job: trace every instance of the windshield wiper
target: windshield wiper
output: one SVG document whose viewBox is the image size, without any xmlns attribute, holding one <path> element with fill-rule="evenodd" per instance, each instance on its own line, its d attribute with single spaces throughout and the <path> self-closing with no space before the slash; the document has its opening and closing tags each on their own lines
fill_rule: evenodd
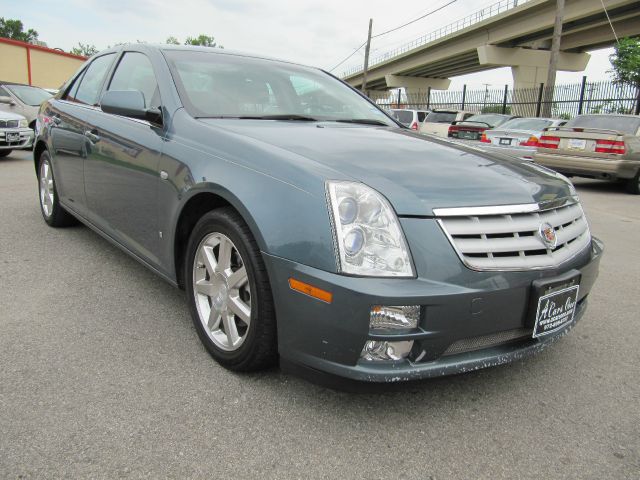
<svg viewBox="0 0 640 480">
<path fill-rule="evenodd" d="M 391 126 L 386 123 L 382 121 L 373 119 L 361 118 L 354 118 L 352 119 L 341 119 L 335 120 L 336 122 L 345 123 L 363 124 L 368 125 L 387 126 Z"/>
<path fill-rule="evenodd" d="M 236 118 L 243 119 L 270 120 L 282 120 L 305 121 L 319 121 L 315 118 L 311 117 L 302 115 L 294 114 L 280 114 L 278 115 L 273 115 L 251 116 L 239 116 Z"/>
</svg>

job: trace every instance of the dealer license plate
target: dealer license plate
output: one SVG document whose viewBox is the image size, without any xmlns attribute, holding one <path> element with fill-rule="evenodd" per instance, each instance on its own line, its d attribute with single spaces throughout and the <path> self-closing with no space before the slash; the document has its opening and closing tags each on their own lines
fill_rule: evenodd
<svg viewBox="0 0 640 480">
<path fill-rule="evenodd" d="M 499 143 L 501 145 L 511 145 L 511 143 L 512 139 L 508 138 L 500 138 Z"/>
<path fill-rule="evenodd" d="M 20 134 L 18 133 L 8 133 L 10 132 L 6 133 L 6 141 L 9 142 L 19 142 L 20 140 Z"/>
<path fill-rule="evenodd" d="M 586 140 L 580 139 L 569 139 L 567 146 L 569 150 L 585 150 L 586 146 Z"/>
<path fill-rule="evenodd" d="M 458 137 L 462 139 L 466 139 L 477 140 L 478 136 L 477 132 L 460 131 L 459 130 Z"/>
<path fill-rule="evenodd" d="M 580 271 L 570 270 L 564 274 L 556 277 L 532 281 L 529 310 L 529 314 L 526 325 L 533 328 L 532 338 L 542 337 L 557 331 L 573 321 L 577 304 L 581 277 Z"/>
</svg>

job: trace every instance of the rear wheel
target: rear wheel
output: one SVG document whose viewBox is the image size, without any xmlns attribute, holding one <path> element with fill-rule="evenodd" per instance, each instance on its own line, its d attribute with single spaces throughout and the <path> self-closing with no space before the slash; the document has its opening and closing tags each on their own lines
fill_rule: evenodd
<svg viewBox="0 0 640 480">
<path fill-rule="evenodd" d="M 637 174 L 632 178 L 628 180 L 627 179 L 626 188 L 627 192 L 632 194 L 639 195 L 640 195 L 640 169 Z"/>
<path fill-rule="evenodd" d="M 258 247 L 243 219 L 233 209 L 225 208 L 206 213 L 199 221 L 190 236 L 185 264 L 185 289 L 194 325 L 201 340 L 211 355 L 224 367 L 237 371 L 249 371 L 260 370 L 272 366 L 277 360 L 276 324 L 271 291 L 264 264 Z"/>
<path fill-rule="evenodd" d="M 60 204 L 58 198 L 53 171 L 51 167 L 51 160 L 48 152 L 44 151 L 41 155 L 39 161 L 38 175 L 40 207 L 43 218 L 48 225 L 52 227 L 64 227 L 77 223 L 74 217 L 69 214 Z"/>
<path fill-rule="evenodd" d="M 0 158 L 8 156 L 10 153 L 11 155 L 12 150 L 0 150 Z"/>
</svg>

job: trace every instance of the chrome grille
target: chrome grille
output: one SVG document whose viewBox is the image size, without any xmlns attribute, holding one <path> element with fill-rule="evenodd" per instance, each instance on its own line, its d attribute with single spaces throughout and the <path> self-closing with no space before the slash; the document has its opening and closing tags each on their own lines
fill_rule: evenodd
<svg viewBox="0 0 640 480">
<path fill-rule="evenodd" d="M 580 204 L 571 198 L 570 203 L 542 205 L 534 204 L 507 206 L 434 209 L 440 224 L 462 261 L 469 267 L 476 270 L 519 270 L 549 268 L 562 264 L 586 248 L 590 243 L 591 239 L 588 225 Z M 553 249 L 546 246 L 540 233 L 540 226 L 547 223 L 553 227 L 557 240 L 557 245 Z"/>
<path fill-rule="evenodd" d="M 0 120 L 0 128 L 17 128 L 19 125 L 19 120 Z"/>
</svg>

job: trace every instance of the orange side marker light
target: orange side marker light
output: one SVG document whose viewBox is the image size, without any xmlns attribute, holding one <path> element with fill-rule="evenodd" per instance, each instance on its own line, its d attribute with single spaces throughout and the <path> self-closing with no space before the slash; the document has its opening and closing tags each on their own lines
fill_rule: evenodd
<svg viewBox="0 0 640 480">
<path fill-rule="evenodd" d="M 332 293 L 311 285 L 295 279 L 290 277 L 288 281 L 291 289 L 299 292 L 322 301 L 326 303 L 332 303 L 332 299 L 333 295 Z"/>
</svg>

